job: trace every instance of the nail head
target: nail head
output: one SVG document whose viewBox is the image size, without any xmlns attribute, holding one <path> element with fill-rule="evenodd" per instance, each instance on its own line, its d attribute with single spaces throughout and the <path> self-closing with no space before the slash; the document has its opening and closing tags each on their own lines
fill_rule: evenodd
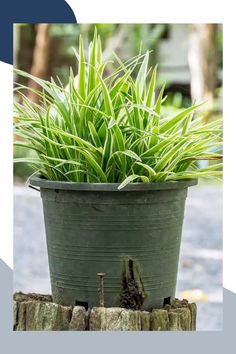
<svg viewBox="0 0 236 354">
<path fill-rule="evenodd" d="M 105 276 L 106 274 L 107 273 L 99 272 L 96 274 L 99 276 Z"/>
</svg>

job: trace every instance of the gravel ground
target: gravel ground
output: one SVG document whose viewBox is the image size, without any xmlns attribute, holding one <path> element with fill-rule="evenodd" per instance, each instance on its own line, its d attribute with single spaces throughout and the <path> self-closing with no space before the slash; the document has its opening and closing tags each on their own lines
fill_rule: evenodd
<svg viewBox="0 0 236 354">
<path fill-rule="evenodd" d="M 198 307 L 198 311 L 197 330 L 221 330 L 223 325 L 222 300 L 222 190 L 220 185 L 205 185 L 190 188 L 186 206 L 185 219 L 183 227 L 183 238 L 181 250 L 177 289 L 177 295 L 181 298 L 187 298 L 197 303 Z M 50 286 L 46 248 L 41 201 L 38 193 L 28 188 L 17 185 L 14 190 L 14 291 L 50 293 Z"/>
</svg>

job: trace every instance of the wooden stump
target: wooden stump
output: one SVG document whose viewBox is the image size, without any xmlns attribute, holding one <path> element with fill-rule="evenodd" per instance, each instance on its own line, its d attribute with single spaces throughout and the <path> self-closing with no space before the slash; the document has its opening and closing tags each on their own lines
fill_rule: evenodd
<svg viewBox="0 0 236 354">
<path fill-rule="evenodd" d="M 40 331 L 44 330 L 51 331 L 137 331 L 196 331 L 196 317 L 197 309 L 195 303 L 189 303 L 185 299 L 181 301 L 177 299 L 171 305 L 167 305 L 162 309 L 154 309 L 150 312 L 146 311 L 137 311 L 121 308 L 115 308 L 95 307 L 86 311 L 84 307 L 78 306 L 70 307 L 66 306 L 62 306 L 52 302 L 52 297 L 48 295 L 14 293 L 14 331 Z"/>
</svg>

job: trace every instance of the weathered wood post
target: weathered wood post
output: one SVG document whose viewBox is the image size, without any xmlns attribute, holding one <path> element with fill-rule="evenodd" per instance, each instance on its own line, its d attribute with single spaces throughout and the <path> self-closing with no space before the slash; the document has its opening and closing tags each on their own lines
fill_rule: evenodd
<svg viewBox="0 0 236 354">
<path fill-rule="evenodd" d="M 196 331 L 196 317 L 197 311 L 196 304 L 190 303 L 185 299 L 181 301 L 177 299 L 170 305 L 166 305 L 161 309 L 153 309 L 151 312 L 145 311 L 132 310 L 118 307 L 116 308 L 95 307 L 86 311 L 85 307 L 77 306 L 71 307 L 58 305 L 52 302 L 52 297 L 48 295 L 14 293 L 14 330 L 17 331 L 77 331 Z"/>
</svg>

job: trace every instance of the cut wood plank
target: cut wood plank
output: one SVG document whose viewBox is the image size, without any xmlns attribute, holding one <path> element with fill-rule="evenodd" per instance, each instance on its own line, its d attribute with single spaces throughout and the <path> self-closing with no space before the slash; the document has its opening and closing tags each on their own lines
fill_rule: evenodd
<svg viewBox="0 0 236 354">
<path fill-rule="evenodd" d="M 112 308 L 96 307 L 87 310 L 81 306 L 63 306 L 52 302 L 52 297 L 49 295 L 31 294 L 15 293 L 13 305 L 14 307 L 14 330 L 17 331 L 107 331 L 192 331 L 196 330 L 196 319 L 197 309 L 196 304 L 190 303 L 186 300 L 181 301 L 177 299 L 170 305 L 166 305 L 163 309 L 154 309 L 150 312 L 146 311 L 133 310 L 117 307 Z"/>
</svg>

